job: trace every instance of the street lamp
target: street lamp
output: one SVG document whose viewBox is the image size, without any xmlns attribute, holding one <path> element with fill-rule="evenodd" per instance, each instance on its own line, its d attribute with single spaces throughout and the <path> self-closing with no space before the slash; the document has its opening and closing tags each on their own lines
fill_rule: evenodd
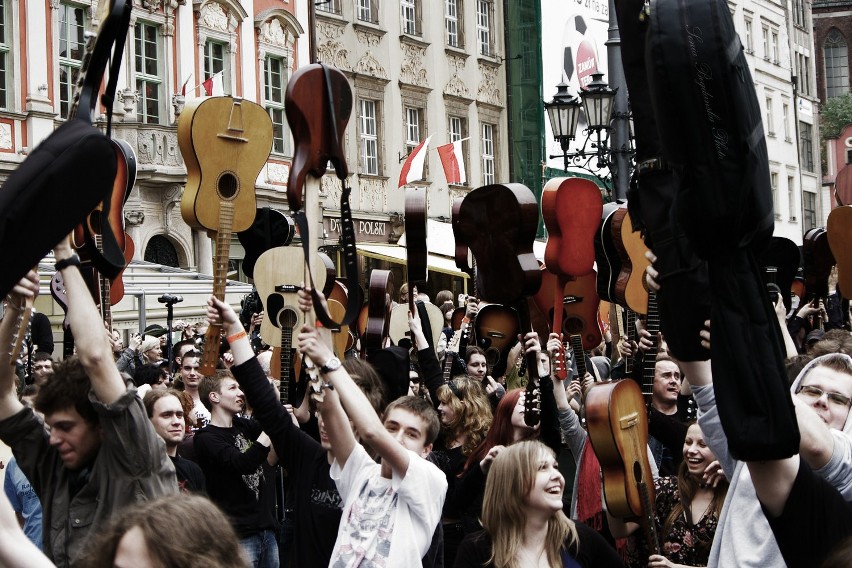
<svg viewBox="0 0 852 568">
<path fill-rule="evenodd" d="M 568 93 L 568 85 L 562 82 L 557 85 L 557 92 L 550 103 L 545 102 L 544 106 L 549 118 L 553 134 L 555 140 L 559 142 L 565 159 L 565 169 L 568 169 L 568 150 L 570 142 L 575 138 L 581 107 L 580 100 Z"/>
<path fill-rule="evenodd" d="M 633 150 L 629 146 L 622 148 L 609 148 L 608 139 L 613 119 L 629 119 L 628 113 L 613 115 L 614 100 L 617 93 L 603 79 L 603 73 L 593 73 L 591 82 L 579 93 L 582 102 L 568 93 L 565 83 L 557 84 L 557 92 L 550 103 L 544 103 L 549 118 L 555 141 L 560 143 L 565 171 L 571 166 L 585 170 L 592 174 L 609 190 L 611 183 L 610 175 L 601 176 L 598 171 L 604 168 L 612 169 L 616 155 L 624 153 L 632 158 Z M 575 151 L 569 152 L 570 141 L 576 139 L 576 131 L 581 105 L 584 110 L 588 127 L 584 131 L 586 137 L 581 147 Z M 591 165 L 593 159 L 596 160 L 594 169 Z M 560 157 L 556 155 L 548 157 L 552 159 Z"/>
</svg>

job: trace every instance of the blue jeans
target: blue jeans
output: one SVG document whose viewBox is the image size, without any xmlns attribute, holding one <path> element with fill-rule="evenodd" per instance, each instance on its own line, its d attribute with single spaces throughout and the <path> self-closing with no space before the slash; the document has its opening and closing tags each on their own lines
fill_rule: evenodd
<svg viewBox="0 0 852 568">
<path fill-rule="evenodd" d="M 279 562 L 277 542 L 275 532 L 270 530 L 259 532 L 247 537 L 240 539 L 240 544 L 248 559 L 250 565 L 254 568 L 279 568 Z"/>
</svg>

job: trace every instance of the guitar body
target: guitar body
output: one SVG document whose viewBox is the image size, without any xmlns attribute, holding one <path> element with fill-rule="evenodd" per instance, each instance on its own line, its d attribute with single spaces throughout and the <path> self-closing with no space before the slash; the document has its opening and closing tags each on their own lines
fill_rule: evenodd
<svg viewBox="0 0 852 568">
<path fill-rule="evenodd" d="M 803 260 L 805 283 L 809 300 L 828 297 L 828 279 L 835 262 L 827 231 L 823 228 L 814 228 L 807 231 L 803 238 Z"/>
<path fill-rule="evenodd" d="M 255 218 L 251 226 L 247 229 L 238 233 L 238 238 L 245 251 L 242 267 L 244 273 L 251 278 L 253 278 L 254 267 L 260 255 L 270 249 L 276 247 L 287 246 L 291 243 L 295 233 L 295 223 L 292 218 L 274 209 L 263 207 L 256 210 Z"/>
<path fill-rule="evenodd" d="M 289 246 L 287 247 L 275 247 L 261 254 L 257 260 L 254 271 L 255 285 L 264 307 L 264 316 L 261 324 L 260 333 L 265 343 L 274 346 L 281 345 L 281 328 L 278 322 L 284 309 L 300 315 L 297 295 L 301 284 L 305 279 L 304 256 L 301 247 Z M 326 270 L 317 263 L 313 263 L 315 267 L 314 281 L 317 286 L 324 286 L 326 282 Z"/>
<path fill-rule="evenodd" d="M 522 296 L 531 296 L 539 289 L 541 282 L 540 272 L 532 248 L 538 224 L 539 215 L 537 201 L 531 191 L 524 185 L 512 183 L 483 186 L 473 190 L 463 200 L 454 230 L 457 246 L 469 247 L 476 261 L 476 288 L 481 300 L 493 303 L 512 305 Z"/>
<path fill-rule="evenodd" d="M 458 269 L 473 277 L 474 271 L 469 247 L 459 238 L 463 230 L 461 227 L 461 208 L 464 198 L 456 198 L 453 203 L 451 215 L 451 224 L 453 229 L 455 241 L 455 262 Z"/>
<path fill-rule="evenodd" d="M 332 344 L 335 355 L 342 360 L 344 358 L 350 342 L 349 325 L 341 325 L 339 329 L 332 329 Z M 346 309 L 345 305 L 336 300 L 330 299 L 327 301 L 328 309 L 328 313 L 334 321 L 340 321 L 345 313 Z"/>
<path fill-rule="evenodd" d="M 852 209 L 852 205 L 843 205 L 832 210 L 828 217 L 826 229 L 831 250 L 835 259 L 837 267 L 838 282 L 837 287 L 841 295 L 847 298 L 852 297 L 852 245 Z"/>
<path fill-rule="evenodd" d="M 406 341 L 409 347 L 413 347 L 413 341 L 411 337 L 410 328 L 408 321 L 408 315 L 409 307 L 407 303 L 395 305 L 392 309 L 390 315 L 388 335 L 393 344 L 406 346 Z M 423 306 L 429 319 L 428 322 L 433 341 L 433 348 L 437 356 L 437 344 L 443 329 L 443 315 L 438 307 L 433 304 L 429 303 L 418 302 L 418 306 Z M 426 322 L 421 320 L 421 322 L 425 329 Z"/>
<path fill-rule="evenodd" d="M 230 97 L 199 98 L 187 103 L 178 121 L 178 141 L 187 169 L 187 181 L 181 204 L 181 216 L 192 228 L 214 232 L 220 231 L 220 206 L 224 201 L 233 206 L 233 218 L 229 230 L 235 232 L 245 231 L 253 224 L 256 213 L 255 185 L 258 176 L 270 153 L 273 135 L 271 119 L 264 108 L 255 103 Z"/>
<path fill-rule="evenodd" d="M 603 340 L 598 320 L 598 313 L 600 302 L 596 289 L 597 276 L 594 272 L 577 278 L 566 283 L 564 290 L 564 318 L 563 329 L 566 335 L 580 335 L 582 339 L 582 346 L 584 351 L 589 351 L 599 346 Z"/>
<path fill-rule="evenodd" d="M 648 303 L 648 293 L 645 283 L 645 272 L 650 263 L 645 254 L 649 250 L 641 236 L 640 232 L 634 230 L 632 219 L 629 214 L 625 214 L 620 225 L 620 249 L 627 258 L 625 263 L 630 265 L 630 271 L 624 276 L 619 276 L 616 288 L 616 296 L 623 295 L 625 306 L 637 313 L 646 314 Z"/>
<path fill-rule="evenodd" d="M 393 281 L 393 275 L 389 270 L 373 269 L 370 275 L 370 283 L 368 297 L 368 315 L 362 340 L 362 348 L 365 354 L 384 348 L 389 331 L 389 324 L 394 286 Z"/>
<path fill-rule="evenodd" d="M 603 206 L 600 188 L 591 181 L 581 178 L 553 178 L 547 182 L 543 190 L 541 208 L 543 220 L 548 232 L 548 240 L 545 250 L 544 261 L 549 270 L 562 274 L 577 276 L 585 275 L 592 270 L 595 260 L 594 238 L 599 226 Z"/>
<path fill-rule="evenodd" d="M 608 511 L 616 517 L 628 519 L 642 519 L 648 513 L 653 515 L 653 480 L 647 454 L 648 432 L 647 411 L 642 393 L 635 381 L 627 379 L 619 381 L 594 385 L 586 396 L 586 415 L 589 437 L 596 455 L 601 465 L 603 478 L 603 491 Z M 643 481 L 651 487 L 649 509 L 645 507 L 646 502 L 637 485 L 637 481 Z"/>
<path fill-rule="evenodd" d="M 302 209 L 302 190 L 308 172 L 318 179 L 325 175 L 329 161 L 334 167 L 338 178 L 343 179 L 348 175 L 343 142 L 353 103 L 352 90 L 346 77 L 339 69 L 316 63 L 301 67 L 294 72 L 288 83 L 285 95 L 285 112 L 296 146 L 289 177 L 287 194 L 290 210 L 294 212 Z"/>
<path fill-rule="evenodd" d="M 772 283 L 777 285 L 787 311 L 791 310 L 791 303 L 790 292 L 801 262 L 801 254 L 798 247 L 792 240 L 782 237 L 772 236 L 766 248 L 761 251 L 756 259 L 763 271 L 764 279 L 767 284 Z"/>
<path fill-rule="evenodd" d="M 492 376 L 497 377 L 504 375 L 506 371 L 509 352 L 518 341 L 517 337 L 521 330 L 517 312 L 514 308 L 499 304 L 488 304 L 481 307 L 477 314 L 474 327 L 477 345 L 486 352 L 486 359 L 490 368 Z"/>
<path fill-rule="evenodd" d="M 597 284 L 597 290 L 599 297 L 611 302 L 616 302 L 615 294 L 616 282 L 622 270 L 622 262 L 623 256 L 622 251 L 615 241 L 615 235 L 612 229 L 616 214 L 623 215 L 624 205 L 616 202 L 612 202 L 603 205 L 600 223 L 600 227 L 595 236 L 594 242 L 598 275 Z"/>
<path fill-rule="evenodd" d="M 110 288 L 109 299 L 110 305 L 114 306 L 123 299 L 124 295 L 123 273 L 126 267 L 111 281 Z M 125 245 L 124 254 L 126 265 L 130 263 L 135 253 L 135 244 L 129 234 L 125 233 L 124 238 Z"/>
</svg>

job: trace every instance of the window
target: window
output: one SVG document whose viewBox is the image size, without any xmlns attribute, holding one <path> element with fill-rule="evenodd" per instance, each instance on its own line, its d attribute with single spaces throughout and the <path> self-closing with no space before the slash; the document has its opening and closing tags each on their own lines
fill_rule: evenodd
<svg viewBox="0 0 852 568">
<path fill-rule="evenodd" d="M 448 116 L 448 136 L 449 142 L 455 142 L 464 140 L 468 137 L 467 128 L 467 121 L 465 118 L 457 116 Z M 465 164 L 469 164 L 468 151 L 463 141 L 462 143 L 462 159 Z M 466 175 L 469 181 L 469 169 L 465 165 Z M 468 184 L 466 180 L 465 185 Z"/>
<path fill-rule="evenodd" d="M 10 95 L 9 91 L 10 65 L 11 26 L 7 25 L 7 2 L 3 1 L 0 4 L 0 108 L 6 109 L 9 108 Z"/>
<path fill-rule="evenodd" d="M 794 24 L 805 29 L 806 25 L 806 13 L 805 0 L 793 0 L 793 14 Z"/>
<path fill-rule="evenodd" d="M 751 18 L 745 18 L 745 48 L 747 53 L 753 53 L 753 24 Z"/>
<path fill-rule="evenodd" d="M 849 92 L 848 44 L 842 34 L 836 29 L 832 29 L 826 38 L 824 48 L 826 88 L 826 98 L 830 98 L 839 96 Z"/>
<path fill-rule="evenodd" d="M 775 218 L 780 218 L 779 208 L 778 201 L 778 175 L 775 171 L 770 173 L 771 188 L 773 204 L 773 209 L 775 213 Z"/>
<path fill-rule="evenodd" d="M 209 40 L 205 43 L 204 62 L 204 81 L 221 72 L 224 90 L 227 94 L 229 90 L 227 83 L 229 79 L 229 74 L 226 69 L 226 60 L 225 56 L 226 48 L 225 44 L 217 41 Z"/>
<path fill-rule="evenodd" d="M 341 7 L 340 0 L 320 0 L 316 2 L 316 10 L 318 11 L 336 14 L 341 14 Z"/>
<path fill-rule="evenodd" d="M 773 106 L 773 102 L 771 98 L 768 97 L 765 99 L 766 103 L 766 127 L 768 136 L 775 136 L 775 131 Z"/>
<path fill-rule="evenodd" d="M 408 107 L 405 109 L 406 127 L 406 148 L 407 152 L 411 152 L 421 141 L 421 113 L 420 109 Z"/>
<path fill-rule="evenodd" d="M 287 130 L 287 122 L 285 118 L 284 103 L 284 94 L 286 82 L 286 67 L 284 58 L 268 55 L 264 61 L 264 101 L 265 107 L 270 116 L 273 126 L 273 146 L 272 151 L 281 154 L 287 153 L 289 142 L 289 134 Z"/>
<path fill-rule="evenodd" d="M 136 88 L 139 98 L 137 102 L 137 117 L 140 122 L 148 124 L 156 124 L 160 122 L 161 111 L 160 104 L 162 83 L 158 61 L 162 60 L 159 54 L 160 37 L 158 27 L 152 24 L 137 21 L 134 28 Z"/>
<path fill-rule="evenodd" d="M 769 28 L 765 26 L 762 27 L 763 51 L 763 56 L 765 60 L 769 60 L 770 56 L 769 33 Z"/>
<path fill-rule="evenodd" d="M 488 56 L 492 54 L 491 13 L 491 2 L 487 0 L 477 0 L 477 6 L 476 12 L 477 16 L 477 25 L 478 49 L 480 54 Z"/>
<path fill-rule="evenodd" d="M 356 9 L 357 20 L 375 23 L 377 23 L 378 11 L 377 0 L 357 0 Z"/>
<path fill-rule="evenodd" d="M 779 37 L 777 31 L 773 30 L 771 33 L 771 39 L 772 59 L 773 63 L 778 64 L 780 60 L 779 57 Z"/>
<path fill-rule="evenodd" d="M 788 212 L 789 221 L 796 221 L 795 192 L 795 178 L 792 176 L 788 176 L 787 179 Z"/>
<path fill-rule="evenodd" d="M 445 24 L 447 45 L 460 48 L 463 47 L 463 27 L 461 17 L 462 0 L 445 0 Z"/>
<path fill-rule="evenodd" d="M 379 170 L 378 139 L 377 118 L 377 101 L 362 99 L 359 102 L 359 130 L 360 152 L 360 163 L 361 173 L 371 175 L 379 175 Z"/>
<path fill-rule="evenodd" d="M 808 95 L 812 94 L 811 84 L 810 63 L 810 57 L 803 55 L 802 58 L 802 78 L 803 76 L 802 85 L 802 93 Z"/>
<path fill-rule="evenodd" d="M 804 233 L 817 226 L 816 221 L 816 194 L 808 191 L 802 191 L 803 226 L 802 229 Z"/>
<path fill-rule="evenodd" d="M 790 133 L 789 112 L 789 106 L 786 102 L 782 106 L 782 114 L 784 134 L 785 140 L 789 142 L 791 141 Z"/>
<path fill-rule="evenodd" d="M 421 35 L 421 31 L 419 11 L 419 0 L 400 0 L 401 11 L 402 33 L 410 35 Z"/>
<path fill-rule="evenodd" d="M 482 124 L 482 178 L 483 184 L 487 185 L 495 183 L 496 174 L 495 169 L 495 156 L 494 141 L 495 127 L 490 124 Z"/>
<path fill-rule="evenodd" d="M 59 8 L 59 33 L 60 97 L 60 116 L 67 118 L 70 111 L 77 78 L 82 62 L 85 45 L 84 33 L 88 26 L 83 8 L 61 4 Z"/>
<path fill-rule="evenodd" d="M 813 142 L 812 125 L 800 121 L 799 124 L 800 150 L 800 164 L 803 170 L 809 172 L 814 172 Z"/>
</svg>

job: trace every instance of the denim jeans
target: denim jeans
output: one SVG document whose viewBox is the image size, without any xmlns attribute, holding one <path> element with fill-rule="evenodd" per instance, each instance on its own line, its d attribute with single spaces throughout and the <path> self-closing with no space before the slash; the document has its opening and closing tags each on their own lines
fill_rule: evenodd
<svg viewBox="0 0 852 568">
<path fill-rule="evenodd" d="M 277 542 L 275 532 L 270 530 L 259 532 L 247 537 L 240 539 L 240 544 L 248 559 L 250 565 L 254 568 L 279 568 L 279 562 Z"/>
</svg>

